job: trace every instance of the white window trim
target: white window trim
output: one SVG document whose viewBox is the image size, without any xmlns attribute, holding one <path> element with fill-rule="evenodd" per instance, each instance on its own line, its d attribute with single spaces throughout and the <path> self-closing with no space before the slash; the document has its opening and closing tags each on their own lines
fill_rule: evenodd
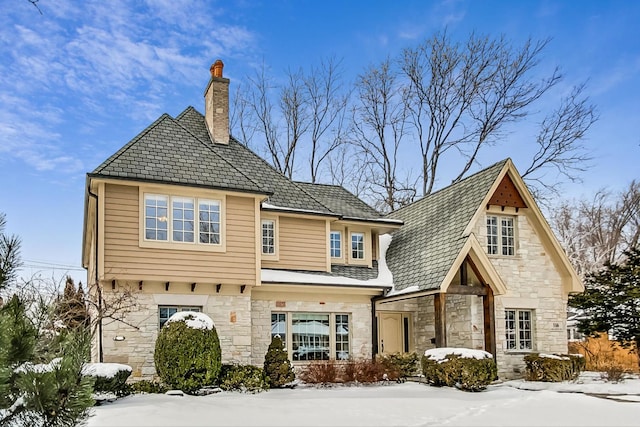
<svg viewBox="0 0 640 427">
<path fill-rule="evenodd" d="M 535 310 L 528 308 L 505 308 L 504 322 L 505 332 L 504 350 L 508 353 L 530 353 L 535 352 L 536 346 Z M 531 325 L 530 329 L 531 337 L 531 348 L 519 348 L 520 341 L 519 312 L 530 312 L 530 321 Z M 515 345 L 517 347 L 509 350 L 506 335 L 507 330 L 506 323 L 507 319 L 506 312 L 509 311 L 515 311 Z"/>
<path fill-rule="evenodd" d="M 367 237 L 367 233 L 362 231 L 352 231 L 348 234 L 350 235 L 348 247 L 349 247 L 349 258 L 356 263 L 362 263 L 367 262 L 367 256 L 369 251 L 367 251 L 367 244 L 368 240 Z M 363 256 L 357 258 L 353 257 L 353 235 L 362 235 L 363 246 L 362 253 Z"/>
<path fill-rule="evenodd" d="M 198 312 L 202 312 L 203 308 L 202 306 L 190 305 L 175 305 L 167 304 L 169 305 L 161 304 L 158 307 L 158 325 L 159 331 L 163 326 L 161 323 L 162 320 L 160 316 L 161 308 L 176 308 L 177 312 L 188 311 L 194 311 L 195 308 Z"/>
<path fill-rule="evenodd" d="M 487 213 L 485 220 L 484 228 L 486 237 L 486 244 L 485 249 L 489 257 L 497 257 L 512 258 L 518 256 L 518 250 L 517 252 L 518 245 L 517 216 L 511 215 L 502 215 L 495 213 Z M 502 228 L 502 218 L 508 218 L 512 220 L 513 224 L 513 254 L 509 255 L 504 255 L 503 250 L 502 237 L 503 239 Z M 497 219 L 497 253 L 493 254 L 489 253 L 489 234 L 487 229 L 488 225 L 488 220 L 493 217 Z"/>
<path fill-rule="evenodd" d="M 216 252 L 226 252 L 226 196 L 223 194 L 207 192 L 203 193 L 188 190 L 177 192 L 169 191 L 165 188 L 153 188 L 139 187 L 139 247 L 146 248 L 171 249 L 195 251 Z M 146 211 L 145 207 L 146 203 L 146 196 L 158 196 L 167 197 L 168 203 L 167 220 L 168 224 L 167 231 L 167 235 L 168 239 L 164 241 L 158 240 L 150 240 L 146 239 L 146 223 L 145 219 Z M 193 199 L 194 203 L 194 242 L 189 242 L 173 241 L 173 204 L 172 202 L 174 198 L 186 198 Z M 220 244 L 202 243 L 199 242 L 199 201 L 206 202 L 218 202 L 220 210 Z"/>
<path fill-rule="evenodd" d="M 293 360 L 293 340 L 292 325 L 293 315 L 298 314 L 316 314 L 329 315 L 329 328 L 330 332 L 329 341 L 329 345 L 330 351 L 329 356 L 329 360 L 336 360 L 336 315 L 348 315 L 349 335 L 348 334 L 349 349 L 349 356 L 353 358 L 353 317 L 352 313 L 342 312 L 323 312 L 301 311 L 287 311 L 275 310 L 270 313 L 273 314 L 284 314 L 286 322 L 286 330 L 285 334 L 286 350 L 290 361 L 296 365 L 303 365 L 312 362 L 307 360 Z M 271 323 L 269 323 L 269 331 L 271 331 Z M 271 332 L 269 332 L 269 338 L 271 341 Z M 271 315 L 268 320 L 271 322 Z"/>
<path fill-rule="evenodd" d="M 333 261 L 345 260 L 344 259 L 344 234 L 343 230 L 335 230 L 331 229 L 329 235 L 329 251 L 332 262 Z M 340 237 L 340 256 L 335 256 L 332 254 L 331 239 L 333 233 L 338 233 Z"/>
<path fill-rule="evenodd" d="M 260 222 L 260 232 L 258 237 L 259 243 L 260 252 L 262 260 L 269 261 L 278 261 L 279 259 L 279 217 L 277 216 L 266 215 L 262 215 Z M 274 226 L 274 253 L 271 254 L 262 252 L 262 224 L 268 221 L 273 222 Z"/>
</svg>

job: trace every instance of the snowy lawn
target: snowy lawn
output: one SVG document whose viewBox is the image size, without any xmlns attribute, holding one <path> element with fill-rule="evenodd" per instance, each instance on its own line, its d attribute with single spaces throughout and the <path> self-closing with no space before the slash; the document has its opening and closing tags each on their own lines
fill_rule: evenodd
<svg viewBox="0 0 640 427">
<path fill-rule="evenodd" d="M 200 397 L 189 396 L 143 395 L 130 396 L 94 409 L 88 426 L 346 426 L 425 426 L 429 425 L 480 426 L 640 426 L 640 379 L 627 380 L 619 385 L 600 382 L 598 377 L 586 373 L 578 381 L 557 384 L 517 381 L 490 386 L 485 392 L 469 393 L 450 388 L 437 388 L 413 382 L 375 386 L 319 388 L 306 387 L 249 394 L 226 392 Z M 593 393 L 608 397 L 596 397 L 583 393 Z"/>
</svg>

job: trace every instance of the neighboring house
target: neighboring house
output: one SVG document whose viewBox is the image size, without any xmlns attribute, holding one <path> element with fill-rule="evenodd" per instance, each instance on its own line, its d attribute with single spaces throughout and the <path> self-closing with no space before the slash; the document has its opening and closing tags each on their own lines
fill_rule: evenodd
<svg viewBox="0 0 640 427">
<path fill-rule="evenodd" d="M 294 364 L 330 359 L 369 358 L 378 353 L 421 351 L 433 347 L 456 346 L 485 349 L 495 354 L 501 376 L 517 376 L 527 351 L 566 352 L 566 302 L 568 293 L 582 291 L 583 287 L 511 161 L 506 160 L 384 217 L 340 186 L 292 182 L 229 135 L 229 80 L 222 76 L 222 62 L 215 62 L 206 92 L 204 116 L 190 106 L 175 118 L 164 114 L 87 176 L 82 260 L 89 280 L 107 301 L 125 290 L 132 292 L 138 305 L 120 321 L 102 321 L 94 345 L 94 359 L 132 365 L 134 378 L 154 376 L 153 349 L 160 326 L 176 311 L 193 310 L 206 312 L 215 321 L 225 362 L 261 364 L 272 336 L 280 335 Z"/>
</svg>

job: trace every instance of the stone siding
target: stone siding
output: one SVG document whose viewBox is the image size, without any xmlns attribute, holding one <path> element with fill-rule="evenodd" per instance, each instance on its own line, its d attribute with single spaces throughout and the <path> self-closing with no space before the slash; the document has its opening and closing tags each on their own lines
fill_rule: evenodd
<svg viewBox="0 0 640 427">
<path fill-rule="evenodd" d="M 516 256 L 503 256 L 489 255 L 491 261 L 507 287 L 507 294 L 495 296 L 497 361 L 499 369 L 499 375 L 503 378 L 521 377 L 524 372 L 523 358 L 528 352 L 516 352 L 506 350 L 505 325 L 505 309 L 528 309 L 533 311 L 533 334 L 534 338 L 533 351 L 551 353 L 567 353 L 566 324 L 566 310 L 567 296 L 563 289 L 562 276 L 532 224 L 530 217 L 531 213 L 525 208 L 516 213 L 513 208 L 506 208 L 504 212 L 496 211 L 488 214 L 503 215 L 512 215 L 516 216 Z M 487 247 L 486 215 L 482 215 L 474 229 L 475 234 L 482 246 Z"/>
</svg>

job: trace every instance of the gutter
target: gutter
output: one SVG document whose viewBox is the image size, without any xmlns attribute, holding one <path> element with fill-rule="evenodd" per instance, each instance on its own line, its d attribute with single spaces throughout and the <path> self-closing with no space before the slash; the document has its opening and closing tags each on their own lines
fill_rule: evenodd
<svg viewBox="0 0 640 427">
<path fill-rule="evenodd" d="M 98 340 L 99 358 L 99 362 L 102 363 L 104 358 L 103 347 L 103 335 L 102 312 L 102 290 L 99 282 L 98 265 L 98 259 L 99 261 L 98 252 L 99 244 L 98 239 L 99 235 L 98 231 L 99 217 L 99 212 L 98 195 L 91 192 L 90 185 L 87 186 L 87 194 L 91 197 L 95 199 L 96 203 L 95 244 L 95 252 L 94 254 L 95 258 L 94 262 L 95 266 L 95 280 L 98 298 Z"/>
</svg>

